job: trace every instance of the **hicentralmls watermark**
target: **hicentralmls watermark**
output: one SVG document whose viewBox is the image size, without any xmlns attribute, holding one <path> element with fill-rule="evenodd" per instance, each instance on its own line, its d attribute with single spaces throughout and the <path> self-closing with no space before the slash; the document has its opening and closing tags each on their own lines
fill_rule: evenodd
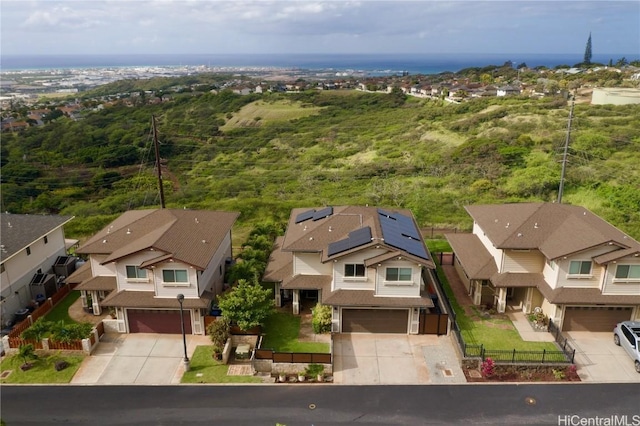
<svg viewBox="0 0 640 426">
<path fill-rule="evenodd" d="M 630 415 L 622 415 L 596 416 L 590 417 L 578 415 L 570 415 L 558 415 L 558 426 L 640 426 L 640 414 Z"/>
</svg>

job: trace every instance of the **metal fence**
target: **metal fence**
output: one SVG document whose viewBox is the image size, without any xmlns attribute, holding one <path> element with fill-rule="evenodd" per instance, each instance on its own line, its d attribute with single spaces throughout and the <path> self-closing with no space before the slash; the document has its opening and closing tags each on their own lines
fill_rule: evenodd
<svg viewBox="0 0 640 426">
<path fill-rule="evenodd" d="M 441 291 L 442 299 L 450 313 L 452 335 L 457 343 L 464 358 L 480 358 L 484 361 L 487 357 L 498 363 L 510 363 L 514 364 L 535 363 L 573 364 L 575 357 L 575 350 L 561 334 L 557 327 L 550 320 L 549 327 L 549 331 L 553 334 L 559 349 L 558 351 L 520 351 L 515 349 L 509 350 L 500 350 L 486 349 L 483 344 L 477 345 L 470 345 L 465 342 L 460 329 L 457 323 L 455 312 L 452 307 L 441 282 L 437 274 L 432 272 L 432 276 L 435 283 Z M 438 259 L 438 256 L 433 256 L 434 259 Z"/>
</svg>

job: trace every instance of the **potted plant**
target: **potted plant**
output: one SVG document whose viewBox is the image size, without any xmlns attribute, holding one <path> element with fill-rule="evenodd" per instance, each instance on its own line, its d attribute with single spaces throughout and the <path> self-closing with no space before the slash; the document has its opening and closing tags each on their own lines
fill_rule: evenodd
<svg viewBox="0 0 640 426">
<path fill-rule="evenodd" d="M 300 382 L 304 382 L 306 378 L 306 377 L 304 372 L 299 372 L 297 378 L 298 376 L 298 381 Z"/>
<path fill-rule="evenodd" d="M 324 380 L 324 368 L 322 365 L 318 364 L 309 364 L 305 371 L 307 376 L 311 377 L 315 377 L 318 382 L 323 382 Z"/>
</svg>

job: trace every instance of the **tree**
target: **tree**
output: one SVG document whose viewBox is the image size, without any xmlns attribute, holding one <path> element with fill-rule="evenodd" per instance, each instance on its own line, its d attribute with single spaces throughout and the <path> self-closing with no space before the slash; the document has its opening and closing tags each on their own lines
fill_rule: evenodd
<svg viewBox="0 0 640 426">
<path fill-rule="evenodd" d="M 30 344 L 23 345 L 25 344 L 19 346 L 18 356 L 23 359 L 24 363 L 21 367 L 24 370 L 31 368 L 30 360 L 34 360 L 38 358 L 35 352 L 34 345 Z"/>
<path fill-rule="evenodd" d="M 222 317 L 217 317 L 216 321 L 212 322 L 207 328 L 207 333 L 210 337 L 212 341 L 214 352 L 218 354 L 222 353 L 222 352 L 227 341 L 230 336 L 230 323 L 228 318 L 221 316 Z"/>
<path fill-rule="evenodd" d="M 248 330 L 254 327 L 262 325 L 267 318 L 274 312 L 274 302 L 271 290 L 263 288 L 258 284 L 257 280 L 253 282 L 245 280 L 240 280 L 236 286 L 229 292 L 219 297 L 218 304 L 222 312 L 223 316 L 234 322 L 243 330 Z"/>
<path fill-rule="evenodd" d="M 584 63 L 585 65 L 589 65 L 591 64 L 592 54 L 592 42 L 591 33 L 590 33 L 586 44 L 584 56 Z"/>
</svg>

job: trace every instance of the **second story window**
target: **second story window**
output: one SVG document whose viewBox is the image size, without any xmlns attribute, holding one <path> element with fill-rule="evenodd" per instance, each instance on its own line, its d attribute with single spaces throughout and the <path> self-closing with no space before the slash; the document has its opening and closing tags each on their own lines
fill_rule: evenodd
<svg viewBox="0 0 640 426">
<path fill-rule="evenodd" d="M 401 281 L 405 282 L 408 281 L 412 281 L 412 268 L 398 268 L 392 267 L 394 268 L 386 268 L 386 281 L 396 281 L 394 282 Z"/>
<path fill-rule="evenodd" d="M 569 275 L 584 276 L 590 276 L 592 268 L 592 261 L 570 261 Z"/>
<path fill-rule="evenodd" d="M 344 275 L 347 278 L 364 278 L 365 276 L 365 268 L 364 264 L 345 264 Z"/>
<path fill-rule="evenodd" d="M 188 275 L 187 270 L 183 269 L 164 269 L 162 272 L 163 282 L 169 284 L 188 284 Z"/>
<path fill-rule="evenodd" d="M 615 279 L 618 280 L 623 281 L 627 280 L 640 281 L 640 265 L 617 265 L 615 275 Z"/>
<path fill-rule="evenodd" d="M 132 266 L 128 265 L 126 268 L 127 279 L 130 280 L 145 280 L 146 282 L 147 276 L 147 272 L 145 269 L 141 269 L 136 266 Z"/>
</svg>

